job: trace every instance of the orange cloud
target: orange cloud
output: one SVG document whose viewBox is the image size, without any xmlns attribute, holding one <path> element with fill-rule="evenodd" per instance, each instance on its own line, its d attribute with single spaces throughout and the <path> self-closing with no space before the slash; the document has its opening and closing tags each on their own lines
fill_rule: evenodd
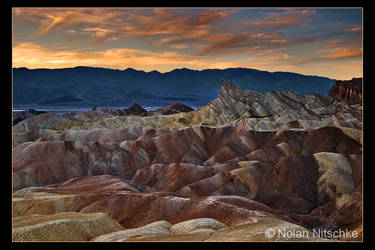
<svg viewBox="0 0 375 250">
<path fill-rule="evenodd" d="M 330 60 L 344 59 L 346 58 L 361 57 L 362 55 L 362 48 L 339 48 L 334 50 L 333 50 L 330 55 L 324 57 L 325 59 Z"/>
<path fill-rule="evenodd" d="M 65 28 L 65 32 L 70 36 L 63 45 L 68 45 L 76 35 L 85 35 L 93 39 L 91 45 L 98 45 L 106 41 L 111 41 L 129 37 L 146 37 L 155 47 L 164 46 L 168 48 L 181 49 L 186 48 L 187 43 L 200 43 L 204 45 L 195 54 L 195 56 L 202 56 L 215 53 L 241 53 L 254 51 L 260 49 L 271 49 L 275 47 L 293 43 L 290 39 L 281 38 L 279 33 L 257 32 L 251 32 L 247 30 L 239 34 L 223 33 L 214 33 L 211 28 L 214 22 L 228 18 L 235 10 L 222 10 L 212 9 L 194 14 L 187 15 L 178 13 L 170 9 L 157 8 L 150 10 L 149 14 L 141 13 L 136 9 L 87 8 L 16 8 L 14 12 L 16 16 L 40 23 L 36 35 L 44 35 L 54 30 Z M 280 13 L 268 13 L 265 19 L 250 22 L 249 25 L 257 26 L 259 24 L 273 26 L 283 26 L 289 24 L 300 23 L 303 18 L 313 14 L 314 10 L 303 10 L 287 9 Z"/>
<path fill-rule="evenodd" d="M 137 69 L 167 71 L 171 69 L 185 67 L 196 69 L 235 67 L 260 67 L 266 70 L 286 70 L 303 72 L 313 72 L 308 69 L 312 65 L 298 65 L 314 62 L 344 65 L 348 60 L 340 60 L 351 58 L 357 59 L 362 56 L 359 41 L 350 41 L 334 34 L 328 34 L 331 30 L 321 33 L 301 34 L 287 37 L 281 28 L 307 24 L 314 16 L 316 10 L 308 10 L 287 9 L 277 12 L 268 13 L 263 18 L 245 22 L 231 18 L 224 28 L 214 26 L 217 21 L 224 20 L 232 15 L 236 10 L 221 10 L 215 9 L 187 14 L 182 14 L 172 9 L 159 8 L 144 10 L 126 8 L 13 8 L 14 17 L 26 20 L 36 25 L 29 25 L 37 28 L 31 31 L 34 35 L 43 36 L 55 31 L 62 31 L 67 37 L 60 40 L 61 44 L 54 44 L 54 49 L 49 49 L 33 43 L 18 43 L 13 49 L 13 63 L 15 67 L 44 68 L 59 68 L 85 65 L 90 66 L 117 68 L 133 67 Z M 95 44 L 129 37 L 142 40 L 142 46 L 150 45 L 150 50 L 125 48 L 100 50 L 96 47 L 85 50 L 67 50 L 79 39 L 84 42 L 91 41 Z M 360 27 L 349 27 L 346 31 L 351 33 L 342 32 L 347 28 L 339 25 L 333 31 L 360 38 L 357 31 L 361 31 Z M 321 46 L 321 50 L 314 51 L 312 55 L 308 50 L 313 47 L 310 43 L 319 43 L 313 46 Z M 295 56 L 299 53 L 306 54 L 308 58 L 298 61 Z M 313 67 L 315 72 L 327 70 L 315 63 Z M 169 52 L 157 53 L 156 49 L 163 51 L 172 49 L 177 52 Z M 349 70 L 353 65 L 337 67 L 340 72 L 345 67 Z M 308 44 L 306 52 L 297 46 Z M 241 58 L 251 55 L 251 59 L 243 62 Z M 227 30 L 232 25 L 236 28 Z M 188 51 L 195 54 L 181 53 Z M 15 22 L 17 26 L 23 22 Z M 38 42 L 45 38 L 37 38 Z M 258 52 L 265 52 L 261 56 Z"/>
<path fill-rule="evenodd" d="M 312 15 L 316 13 L 316 11 L 314 10 L 303 10 L 291 9 L 287 9 L 283 12 L 276 12 L 268 13 L 266 17 L 264 19 L 260 19 L 252 21 L 246 22 L 247 25 L 256 27 L 267 26 L 278 28 L 291 25 L 297 25 L 304 23 L 311 19 L 309 19 Z"/>
<path fill-rule="evenodd" d="M 210 35 L 208 39 L 214 41 L 210 45 L 205 47 L 199 51 L 196 55 L 196 56 L 200 56 L 208 54 L 213 52 L 214 51 L 231 49 L 233 48 L 246 47 L 246 37 L 248 37 L 244 34 L 239 35 L 227 34 L 218 34 L 216 35 Z"/>
<path fill-rule="evenodd" d="M 173 45 L 169 45 L 169 47 L 176 49 L 184 49 L 188 47 L 186 44 L 171 44 Z"/>
<path fill-rule="evenodd" d="M 240 53 L 251 52 L 259 50 L 272 50 L 277 47 L 284 46 L 287 44 L 298 43 L 299 41 L 288 40 L 282 38 L 277 34 L 273 34 L 264 32 L 262 33 L 243 32 L 239 34 L 210 34 L 202 38 L 212 43 L 200 49 L 195 55 L 200 56 L 211 54 L 214 52 L 223 54 L 228 53 Z"/>
<path fill-rule="evenodd" d="M 327 54 L 327 55 L 309 58 L 301 60 L 297 62 L 294 63 L 297 64 L 303 64 L 307 63 L 334 60 L 347 59 L 349 58 L 362 57 L 362 48 L 346 48 L 340 47 L 342 48 L 336 48 L 329 50 L 325 49 L 321 51 L 319 52 L 323 54 Z"/>
<path fill-rule="evenodd" d="M 39 23 L 39 27 L 35 32 L 36 35 L 44 35 L 49 32 L 61 28 L 65 28 L 74 26 L 80 24 L 88 24 L 95 25 L 99 23 L 106 25 L 113 24 L 117 20 L 123 15 L 121 12 L 111 9 L 103 8 L 13 8 L 13 14 L 18 18 L 25 19 L 31 21 Z"/>
<path fill-rule="evenodd" d="M 149 69 L 150 71 L 156 69 L 163 72 L 177 68 L 186 67 L 195 69 L 214 68 L 238 67 L 237 63 L 229 61 L 222 61 L 218 62 L 205 60 L 196 60 L 190 55 L 174 52 L 157 53 L 144 50 L 120 48 L 121 49 L 110 49 L 102 51 L 88 52 L 71 51 L 67 50 L 57 51 L 50 50 L 39 45 L 31 43 L 22 43 L 13 47 L 13 67 L 44 68 L 61 68 L 79 66 L 109 67 L 121 69 L 130 67 L 145 70 Z"/>
<path fill-rule="evenodd" d="M 109 40 L 115 40 L 122 37 L 151 36 L 158 35 L 184 35 L 187 33 L 208 33 L 211 28 L 212 23 L 228 17 L 233 11 L 215 10 L 209 10 L 198 13 L 199 14 L 185 15 L 176 13 L 169 9 L 157 8 L 153 9 L 151 13 L 146 15 L 138 13 L 136 9 L 117 8 L 117 9 L 104 8 L 15 8 L 13 12 L 16 17 L 39 23 L 39 27 L 35 32 L 36 35 L 44 35 L 56 29 L 74 27 L 78 25 L 84 25 L 77 33 L 90 35 L 95 38 L 97 42 Z"/>
<path fill-rule="evenodd" d="M 354 27 L 346 29 L 346 31 L 353 32 L 361 31 L 363 29 L 360 27 Z"/>
<path fill-rule="evenodd" d="M 13 67 L 44 68 L 62 68 L 80 66 L 86 66 L 124 69 L 129 67 L 147 71 L 157 70 L 161 72 L 166 72 L 174 69 L 183 67 L 200 70 L 211 68 L 217 68 L 221 69 L 239 67 L 246 67 L 272 71 L 288 71 L 306 74 L 325 76 L 337 79 L 345 79 L 354 76 L 361 76 L 362 72 L 362 62 L 358 60 L 342 63 L 336 63 L 336 59 L 350 56 L 354 54 L 348 50 L 343 49 L 336 51 L 336 56 L 328 55 L 328 60 L 321 60 L 317 65 L 312 66 L 299 63 L 296 64 L 289 60 L 294 58 L 283 51 L 266 51 L 260 50 L 251 57 L 233 61 L 217 60 L 219 61 L 199 60 L 192 56 L 187 54 L 176 52 L 169 52 L 159 53 L 136 49 L 130 49 L 122 48 L 91 52 L 85 52 L 73 50 L 62 50 L 56 51 L 31 43 L 22 43 L 13 47 Z"/>
<path fill-rule="evenodd" d="M 277 39 L 273 40 L 270 40 L 271 43 L 280 44 L 285 44 L 289 42 L 288 40 L 282 39 Z"/>
</svg>

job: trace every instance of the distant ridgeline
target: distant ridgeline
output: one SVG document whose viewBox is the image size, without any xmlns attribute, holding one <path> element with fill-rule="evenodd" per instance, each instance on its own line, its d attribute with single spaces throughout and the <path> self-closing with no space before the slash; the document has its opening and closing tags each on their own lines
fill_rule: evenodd
<svg viewBox="0 0 375 250">
<path fill-rule="evenodd" d="M 286 72 L 270 72 L 244 68 L 212 69 L 202 70 L 178 69 L 165 73 L 161 73 L 157 71 L 145 72 L 132 69 L 121 70 L 87 67 L 76 67 L 61 69 L 41 69 L 13 68 L 13 106 L 46 107 L 50 106 L 59 107 L 84 107 L 103 106 L 122 107 L 137 103 L 144 107 L 151 106 L 155 107 L 162 106 L 175 102 L 184 103 L 193 107 L 203 106 L 215 98 L 220 90 L 222 80 L 229 79 L 235 82 L 241 87 L 253 91 L 263 93 L 275 90 L 296 92 L 303 95 L 314 93 L 328 94 L 336 80 L 323 77 L 309 76 Z"/>
</svg>

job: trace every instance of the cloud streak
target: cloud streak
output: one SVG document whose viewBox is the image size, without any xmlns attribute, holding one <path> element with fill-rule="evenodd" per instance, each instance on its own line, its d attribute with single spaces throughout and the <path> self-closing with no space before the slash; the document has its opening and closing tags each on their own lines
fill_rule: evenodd
<svg viewBox="0 0 375 250">
<path fill-rule="evenodd" d="M 361 48 L 339 47 L 331 50 L 324 49 L 326 50 L 323 51 L 325 55 L 323 56 L 312 57 L 300 60 L 294 63 L 295 64 L 303 64 L 315 62 L 322 62 L 326 61 L 339 60 L 353 58 L 362 58 L 363 52 L 362 53 L 362 48 Z"/>
<path fill-rule="evenodd" d="M 51 31 L 65 28 L 69 28 L 80 24 L 89 25 L 97 25 L 99 22 L 103 25 L 108 25 L 117 20 L 123 14 L 120 12 L 115 10 L 98 8 L 30 8 L 15 8 L 14 15 L 18 18 L 38 23 L 38 28 L 34 34 L 38 36 L 45 35 Z"/>
<path fill-rule="evenodd" d="M 201 68 L 216 68 L 239 67 L 237 63 L 229 61 L 213 62 L 215 61 L 196 60 L 191 56 L 176 52 L 155 53 L 143 50 L 122 48 L 91 52 L 80 52 L 69 50 L 54 51 L 32 43 L 21 43 L 13 48 L 13 67 L 46 68 L 62 68 L 66 67 L 83 66 L 108 67 L 122 69 L 130 67 L 138 69 L 142 69 L 149 68 L 150 70 L 156 69 L 162 72 L 182 67 L 188 67 L 196 69 Z"/>
<path fill-rule="evenodd" d="M 281 29 L 279 28 L 295 25 L 301 25 L 307 22 L 311 21 L 312 16 L 317 12 L 314 10 L 303 10 L 291 9 L 287 9 L 282 12 L 272 12 L 267 14 L 265 18 L 250 21 L 245 23 L 247 25 L 253 27 L 271 27 L 275 29 Z"/>
</svg>

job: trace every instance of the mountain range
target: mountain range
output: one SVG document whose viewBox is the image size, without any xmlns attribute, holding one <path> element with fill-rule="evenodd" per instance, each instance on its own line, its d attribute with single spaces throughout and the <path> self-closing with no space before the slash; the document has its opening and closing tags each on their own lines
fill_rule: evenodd
<svg viewBox="0 0 375 250">
<path fill-rule="evenodd" d="M 175 102 L 180 102 L 195 108 L 204 106 L 219 94 L 221 82 L 226 79 L 237 83 L 240 87 L 261 93 L 272 91 L 287 91 L 294 92 L 304 95 L 315 93 L 322 94 L 327 94 L 334 84 L 336 80 L 324 77 L 310 76 L 287 72 L 269 72 L 246 68 L 209 69 L 203 70 L 177 69 L 164 73 L 156 71 L 147 72 L 128 68 L 124 70 L 78 66 L 80 67 L 57 69 L 39 69 L 13 68 L 13 107 L 20 107 L 24 106 L 29 108 L 42 107 L 86 107 L 90 108 L 94 106 L 111 107 L 127 107 L 136 102 L 144 107 L 160 107 Z"/>
</svg>

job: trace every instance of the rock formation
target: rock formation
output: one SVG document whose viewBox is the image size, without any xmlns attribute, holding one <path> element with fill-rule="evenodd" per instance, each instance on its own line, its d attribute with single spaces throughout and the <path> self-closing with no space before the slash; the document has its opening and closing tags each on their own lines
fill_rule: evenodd
<svg viewBox="0 0 375 250">
<path fill-rule="evenodd" d="M 257 219 L 244 222 L 238 225 L 217 230 L 192 232 L 181 234 L 142 236 L 126 240 L 126 241 L 141 242 L 158 242 L 156 241 L 171 242 L 175 241 L 180 242 L 190 242 L 188 241 L 199 242 L 271 242 L 280 241 L 284 242 L 297 241 L 336 241 L 334 240 L 325 239 L 314 235 L 313 233 L 305 228 L 298 225 L 281 220 L 266 218 L 257 218 Z M 267 237 L 264 232 L 270 228 L 275 229 L 275 235 L 271 234 Z M 292 232 L 298 232 L 301 234 L 297 237 L 287 236 Z"/>
<path fill-rule="evenodd" d="M 13 240 L 16 241 L 88 241 L 98 236 L 123 229 L 124 228 L 103 213 L 73 213 L 66 212 L 62 213 L 57 213 L 50 215 L 44 215 L 34 214 L 30 216 L 23 216 L 13 217 Z"/>
<path fill-rule="evenodd" d="M 31 109 L 26 109 L 28 110 L 18 112 L 14 112 L 13 115 L 12 120 L 13 118 L 13 126 L 17 124 L 27 118 L 38 115 L 45 113 L 47 112 L 42 111 L 38 111 Z"/>
<path fill-rule="evenodd" d="M 224 82 L 219 96 L 209 104 L 197 110 L 167 115 L 155 114 L 151 116 L 128 115 L 94 118 L 65 117 L 55 114 L 43 114 L 26 119 L 13 128 L 13 215 L 15 220 L 27 222 L 26 216 L 41 216 L 47 220 L 56 214 L 66 213 L 87 214 L 104 213 L 122 227 L 95 235 L 84 229 L 79 229 L 85 240 L 102 241 L 262 241 L 295 240 L 283 237 L 267 239 L 263 231 L 271 224 L 275 229 L 284 227 L 309 231 L 321 228 L 328 230 L 349 229 L 359 232 L 358 241 L 362 236 L 362 107 L 360 103 L 341 102 L 327 95 L 313 95 L 303 96 L 289 92 L 273 92 L 261 94 L 245 90 L 230 82 Z M 36 234 L 25 231 L 22 235 L 35 235 L 34 240 L 44 240 Z M 324 240 L 310 235 L 298 240 Z M 107 112 L 101 108 L 92 112 Z M 67 240 L 65 236 L 55 236 L 59 239 Z M 27 236 L 16 236 L 21 240 Z"/>
<path fill-rule="evenodd" d="M 119 242 L 144 236 L 148 236 L 153 235 L 151 236 L 160 235 L 171 235 L 170 228 L 172 226 L 169 222 L 165 221 L 157 221 L 146 225 L 142 227 L 135 228 L 122 230 L 111 233 L 105 234 L 97 237 L 91 240 L 91 241 L 98 242 Z"/>
<path fill-rule="evenodd" d="M 178 103 L 173 103 L 159 108 L 155 110 L 148 111 L 144 109 L 138 104 L 134 103 L 131 107 L 124 109 L 112 109 L 101 107 L 95 107 L 89 111 L 85 111 L 76 113 L 72 112 L 61 115 L 66 118 L 72 118 L 84 121 L 98 122 L 97 121 L 116 116 L 137 116 L 141 117 L 145 116 L 164 115 L 176 114 L 176 113 L 193 111 L 193 109 L 184 104 Z"/>
<path fill-rule="evenodd" d="M 329 95 L 339 100 L 341 100 L 349 102 L 361 102 L 362 100 L 362 78 L 352 78 L 351 80 L 343 81 L 336 81 L 335 85 L 333 87 L 329 92 Z"/>
<path fill-rule="evenodd" d="M 140 128 L 133 128 L 110 130 L 71 131 L 62 133 L 56 140 L 29 142 L 18 145 L 13 150 L 14 188 L 45 185 L 67 180 L 74 177 L 108 174 L 123 174 L 134 173 L 138 181 L 144 180 L 141 175 L 155 178 L 157 171 L 161 171 L 160 178 L 168 178 L 163 172 L 168 171 L 179 171 L 180 164 L 187 163 L 180 166 L 186 169 L 186 173 L 200 170 L 194 165 L 200 165 L 208 171 L 207 166 L 213 166 L 217 164 L 224 164 L 222 168 L 216 167 L 211 171 L 211 175 L 233 168 L 230 164 L 234 164 L 240 161 L 249 161 L 253 160 L 277 163 L 281 157 L 290 157 L 308 156 L 320 152 L 331 152 L 343 154 L 361 154 L 362 148 L 361 144 L 347 135 L 338 128 L 328 127 L 304 131 L 287 130 L 281 131 L 254 131 L 233 127 L 214 128 L 204 127 L 197 127 L 180 130 L 166 129 L 159 130 Z M 204 177 L 208 174 L 197 174 L 197 176 Z M 171 185 L 170 179 L 165 181 Z M 150 185 L 146 180 L 144 184 Z"/>
<path fill-rule="evenodd" d="M 189 112 L 195 110 L 188 106 L 181 103 L 173 103 L 171 104 L 157 109 L 153 112 L 158 113 L 164 115 L 177 114 L 175 113 L 185 112 Z"/>
<path fill-rule="evenodd" d="M 167 115 L 139 116 L 125 115 L 106 118 L 102 116 L 91 119 L 63 118 L 55 114 L 46 114 L 26 119 L 15 126 L 13 131 L 14 145 L 24 142 L 34 140 L 44 135 L 50 137 L 61 132 L 71 130 L 91 130 L 98 128 L 114 129 L 128 127 L 163 128 L 170 128 L 179 129 L 197 126 L 221 127 L 231 125 L 253 130 L 275 130 L 295 128 L 311 129 L 328 126 L 353 128 L 360 130 L 362 126 L 362 106 L 358 104 L 351 104 L 340 102 L 329 96 L 315 94 L 304 96 L 290 92 L 270 92 L 266 94 L 261 94 L 245 90 L 230 82 L 224 82 L 218 97 L 207 105 L 195 111 Z"/>
</svg>

